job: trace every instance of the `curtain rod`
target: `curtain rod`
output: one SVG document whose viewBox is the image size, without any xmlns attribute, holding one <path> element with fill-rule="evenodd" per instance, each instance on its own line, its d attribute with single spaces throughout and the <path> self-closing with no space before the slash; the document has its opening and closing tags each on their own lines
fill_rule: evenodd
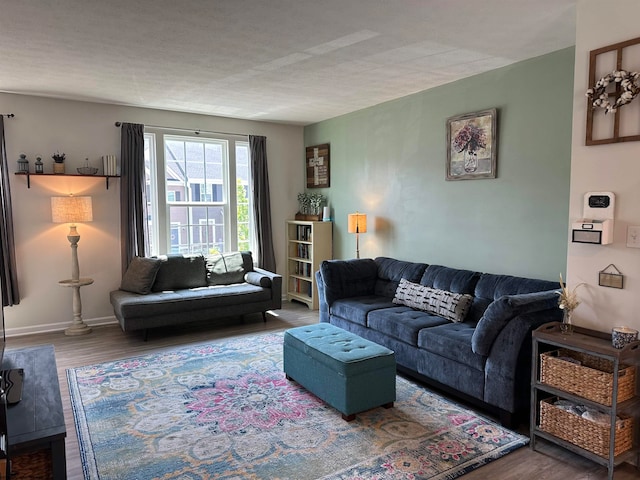
<svg viewBox="0 0 640 480">
<path fill-rule="evenodd" d="M 234 133 L 225 132 L 211 131 L 196 129 L 189 129 L 183 128 L 171 127 L 152 125 L 144 125 L 145 127 L 168 130 L 192 132 L 197 135 L 201 133 L 217 134 L 222 135 L 239 136 L 246 137 L 250 136 L 248 134 Z M 118 121 L 114 123 L 116 127 L 120 127 L 122 124 L 122 122 Z"/>
<path fill-rule="evenodd" d="M 9 114 L 0 114 L 0 116 L 6 117 L 8 118 L 12 118 L 16 116 L 12 113 L 7 113 Z"/>
</svg>

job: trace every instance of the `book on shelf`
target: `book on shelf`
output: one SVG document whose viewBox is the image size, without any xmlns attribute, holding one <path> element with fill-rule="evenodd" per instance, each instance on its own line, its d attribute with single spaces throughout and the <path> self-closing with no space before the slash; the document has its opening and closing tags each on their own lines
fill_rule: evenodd
<svg viewBox="0 0 640 480">
<path fill-rule="evenodd" d="M 117 165 L 116 156 L 114 155 L 106 155 L 102 157 L 103 163 L 103 174 L 109 176 L 116 176 L 119 174 Z"/>
<path fill-rule="evenodd" d="M 296 239 L 300 241 L 310 241 L 311 237 L 311 226 L 307 225 L 298 225 L 297 228 L 296 235 Z"/>
<path fill-rule="evenodd" d="M 306 259 L 310 259 L 310 250 L 309 245 L 303 244 L 298 244 L 297 249 L 297 257 L 300 258 Z"/>
</svg>

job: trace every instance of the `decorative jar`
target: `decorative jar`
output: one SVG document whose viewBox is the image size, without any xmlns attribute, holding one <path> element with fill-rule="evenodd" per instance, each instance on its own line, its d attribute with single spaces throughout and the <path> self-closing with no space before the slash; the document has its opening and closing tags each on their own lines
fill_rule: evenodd
<svg viewBox="0 0 640 480">
<path fill-rule="evenodd" d="M 570 335 L 573 333 L 572 318 L 571 320 L 572 314 L 572 310 L 563 309 L 563 318 L 560 327 L 561 334 L 566 335 Z"/>
</svg>

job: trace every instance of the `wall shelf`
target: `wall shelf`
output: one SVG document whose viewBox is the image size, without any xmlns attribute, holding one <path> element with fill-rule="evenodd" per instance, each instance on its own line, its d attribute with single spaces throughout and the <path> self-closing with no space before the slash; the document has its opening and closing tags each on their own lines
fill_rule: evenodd
<svg viewBox="0 0 640 480">
<path fill-rule="evenodd" d="M 106 189 L 109 190 L 109 178 L 120 178 L 120 175 L 97 175 L 67 174 L 45 173 L 35 173 L 15 172 L 15 175 L 20 176 L 27 176 L 27 188 L 30 188 L 30 181 L 31 177 L 73 177 L 96 178 L 105 178 L 106 185 Z"/>
</svg>

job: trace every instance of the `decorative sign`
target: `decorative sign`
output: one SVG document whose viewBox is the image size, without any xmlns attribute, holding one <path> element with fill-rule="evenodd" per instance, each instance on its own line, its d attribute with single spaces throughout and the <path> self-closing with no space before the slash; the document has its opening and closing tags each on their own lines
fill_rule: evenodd
<svg viewBox="0 0 640 480">
<path fill-rule="evenodd" d="M 623 281 L 624 277 L 614 264 L 609 264 L 606 268 L 599 272 L 599 285 L 601 286 L 622 289 L 623 287 Z"/>
<path fill-rule="evenodd" d="M 326 188 L 330 187 L 330 149 L 329 144 L 323 144 L 306 148 L 306 168 L 307 188 Z"/>
</svg>

